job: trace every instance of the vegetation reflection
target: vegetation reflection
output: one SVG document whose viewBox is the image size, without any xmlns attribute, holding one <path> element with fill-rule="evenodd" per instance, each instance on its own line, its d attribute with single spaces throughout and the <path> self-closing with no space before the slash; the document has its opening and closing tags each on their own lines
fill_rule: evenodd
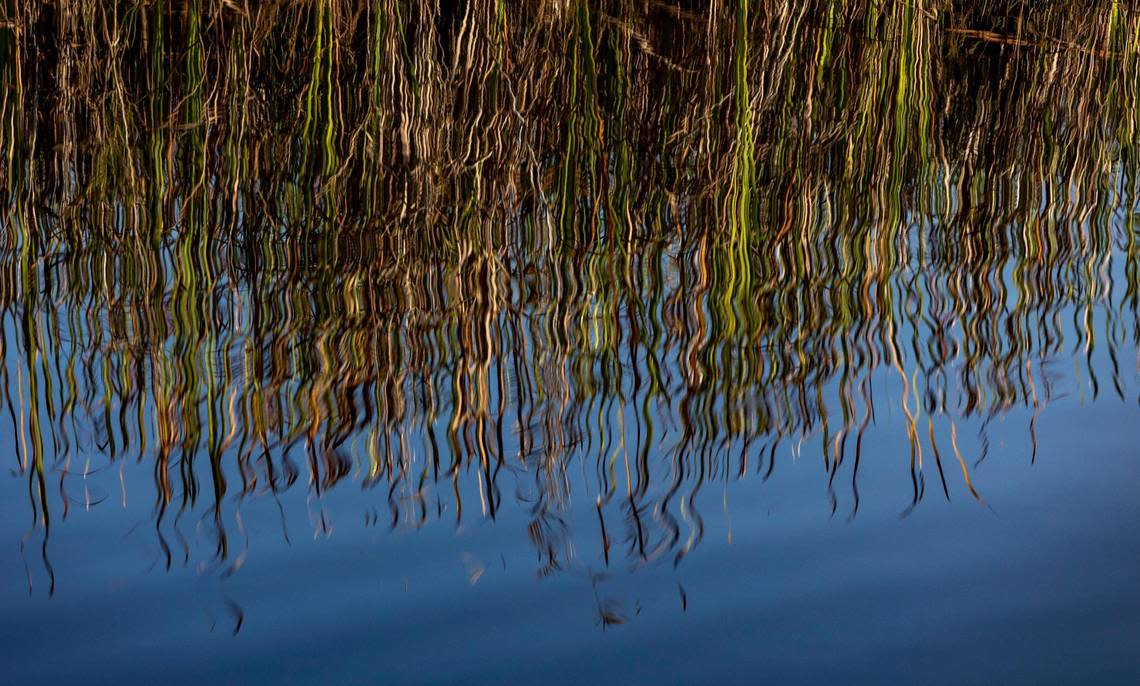
<svg viewBox="0 0 1140 686">
<path fill-rule="evenodd" d="M 971 467 L 986 454 L 985 424 L 1015 407 L 1027 409 L 1026 452 L 1036 456 L 1036 422 L 1065 375 L 1090 394 L 1128 397 L 1139 333 L 1137 87 L 1140 9 L 1128 2 L 1029 3 L 993 0 L 745 0 L 704 3 L 561 0 L 317 0 L 308 2 L 5 0 L 0 5 L 0 123 L 2 400 L 18 450 L 16 472 L 28 482 L 33 532 L 50 576 L 49 528 L 77 507 L 92 508 L 88 476 L 151 469 L 153 519 L 166 566 L 191 558 L 178 521 L 199 516 L 215 533 L 214 559 L 236 568 L 233 533 L 243 498 L 302 487 L 318 498 L 344 480 L 375 487 L 391 527 L 496 516 L 505 507 L 525 509 L 544 573 L 563 567 L 573 553 L 565 519 L 574 499 L 595 511 L 607 565 L 617 556 L 680 561 L 703 537 L 696 497 L 708 484 L 771 473 L 788 450 L 817 449 L 832 510 L 855 516 L 865 434 L 878 422 L 896 434 L 913 508 L 927 493 L 983 499 Z"/>
</svg>

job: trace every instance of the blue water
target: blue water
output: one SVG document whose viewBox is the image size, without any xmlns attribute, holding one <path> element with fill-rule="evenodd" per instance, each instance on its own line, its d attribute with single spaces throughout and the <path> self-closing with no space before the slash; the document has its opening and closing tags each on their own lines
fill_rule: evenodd
<svg viewBox="0 0 1140 686">
<path fill-rule="evenodd" d="M 572 566 L 539 578 L 540 561 L 523 534 L 527 521 L 522 507 L 503 507 L 495 521 L 473 517 L 458 527 L 438 521 L 414 530 L 365 525 L 363 514 L 380 496 L 345 484 L 318 501 L 299 487 L 276 502 L 262 495 L 234 505 L 249 543 L 244 562 L 236 572 L 191 562 L 165 571 L 153 536 L 152 504 L 128 496 L 145 485 L 146 468 L 128 463 L 122 471 L 128 497 L 125 506 L 112 478 L 99 479 L 106 500 L 88 510 L 77 505 L 51 533 L 50 556 L 56 579 L 51 598 L 28 511 L 25 479 L 9 473 L 0 505 L 0 570 L 7 581 L 0 589 L 0 651 L 8 683 L 502 683 L 506 682 L 823 683 L 836 679 L 851 683 L 1129 683 L 1140 670 L 1140 595 L 1134 590 L 1140 561 L 1140 503 L 1133 491 L 1140 474 L 1136 401 L 1108 397 L 1082 402 L 1075 394 L 1049 405 L 1038 421 L 1040 451 L 1030 465 L 1022 411 L 990 425 L 990 455 L 973 471 L 984 505 L 957 489 L 952 500 L 930 496 L 903 518 L 911 483 L 899 459 L 905 447 L 891 431 L 877 431 L 865 447 L 859 515 L 832 514 L 820 482 L 819 458 L 788 453 L 768 481 L 751 478 L 708 486 L 697 498 L 707 526 L 701 546 L 674 568 L 670 559 L 635 564 L 619 556 L 607 569 L 601 558 L 592 503 L 572 509 L 569 525 L 578 548 Z M 598 618 L 599 599 L 619 609 L 626 623 L 603 627 Z M 191 517 L 181 526 L 189 539 L 203 538 L 202 523 Z M 324 508 L 330 531 L 314 535 L 314 513 Z M 13 435 L 5 432 L 3 452 L 13 454 Z"/>
<path fill-rule="evenodd" d="M 183 684 L 1140 684 L 1140 149 L 1136 113 L 1140 18 L 1125 3 L 799 2 L 724 3 L 508 2 L 333 3 L 119 3 L 105 32 L 91 1 L 22 4 L 15 22 L 0 8 L 0 559 L 0 684 Z"/>
</svg>

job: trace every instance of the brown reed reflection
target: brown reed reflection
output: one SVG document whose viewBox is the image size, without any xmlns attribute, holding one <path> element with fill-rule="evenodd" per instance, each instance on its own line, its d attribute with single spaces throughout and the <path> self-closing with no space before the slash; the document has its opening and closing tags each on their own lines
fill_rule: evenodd
<svg viewBox="0 0 1140 686">
<path fill-rule="evenodd" d="M 687 3 L 561 2 L 126 2 L 6 2 L 0 22 L 3 223 L 0 232 L 4 400 L 45 566 L 51 523 L 123 493 L 79 494 L 93 470 L 152 470 L 154 509 L 154 529 L 168 566 L 191 556 L 177 521 L 205 509 L 216 533 L 215 560 L 236 571 L 235 508 L 245 497 L 302 488 L 319 497 L 345 480 L 376 488 L 379 510 L 368 521 L 397 527 L 496 516 L 504 507 L 525 508 L 544 574 L 568 564 L 570 504 L 594 505 L 605 556 L 681 560 L 704 535 L 695 497 L 710 483 L 772 473 L 787 451 L 817 445 L 833 510 L 855 516 L 864 436 L 890 402 L 917 506 L 932 478 L 941 497 L 984 497 L 970 472 L 986 446 L 965 448 L 962 424 L 1029 407 L 1026 441 L 1036 455 L 1035 422 L 1071 358 L 1079 388 L 1129 399 L 1139 333 L 1137 96 L 1140 8 L 1120 2 L 1039 3 L 842 0 Z"/>
</svg>

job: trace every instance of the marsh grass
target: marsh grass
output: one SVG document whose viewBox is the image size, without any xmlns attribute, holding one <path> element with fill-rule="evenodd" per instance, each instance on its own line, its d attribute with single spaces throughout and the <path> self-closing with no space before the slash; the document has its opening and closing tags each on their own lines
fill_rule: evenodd
<svg viewBox="0 0 1140 686">
<path fill-rule="evenodd" d="M 1053 395 L 1052 359 L 1071 356 L 1078 387 L 1126 398 L 1138 339 L 1137 62 L 1140 57 L 1140 12 L 1132 3 L 836 0 L 687 3 L 582 1 L 406 2 L 396 0 L 295 2 L 73 0 L 54 3 L 3 0 L 0 27 L 3 369 L 4 397 L 36 520 L 46 533 L 57 500 L 65 517 L 80 461 L 137 458 L 154 468 L 156 529 L 169 566 L 168 519 L 206 501 L 218 534 L 216 556 L 228 558 L 226 497 L 285 489 L 301 478 L 318 495 L 349 475 L 386 489 L 391 522 L 420 525 L 451 495 L 457 521 L 468 515 L 460 490 L 476 492 L 480 516 L 496 516 L 504 473 L 534 481 L 532 538 L 551 569 L 566 554 L 558 513 L 571 502 L 570 465 L 588 466 L 604 537 L 607 511 L 622 512 L 632 555 L 682 558 L 704 533 L 694 500 L 704 483 L 772 472 L 780 455 L 806 442 L 820 451 L 830 506 L 856 512 L 863 440 L 885 401 L 901 412 L 912 508 L 936 473 L 939 493 L 981 497 L 969 470 L 986 453 L 985 425 L 1014 408 L 1029 409 L 1027 450 L 1036 455 L 1035 423 Z M 966 424 L 982 427 L 972 455 L 959 448 Z"/>
</svg>

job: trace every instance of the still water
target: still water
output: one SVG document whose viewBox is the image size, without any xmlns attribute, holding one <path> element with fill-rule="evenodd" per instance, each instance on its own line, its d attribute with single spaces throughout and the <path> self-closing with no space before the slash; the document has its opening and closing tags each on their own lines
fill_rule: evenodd
<svg viewBox="0 0 1140 686">
<path fill-rule="evenodd" d="M 7 683 L 728 683 L 1131 684 L 1140 671 L 1140 156 L 1137 114 L 1140 14 L 1126 3 L 858 2 L 623 3 L 395 2 L 106 4 L 8 2 L 0 26 L 3 215 L 0 221 L 0 456 L 0 681 Z"/>
</svg>

